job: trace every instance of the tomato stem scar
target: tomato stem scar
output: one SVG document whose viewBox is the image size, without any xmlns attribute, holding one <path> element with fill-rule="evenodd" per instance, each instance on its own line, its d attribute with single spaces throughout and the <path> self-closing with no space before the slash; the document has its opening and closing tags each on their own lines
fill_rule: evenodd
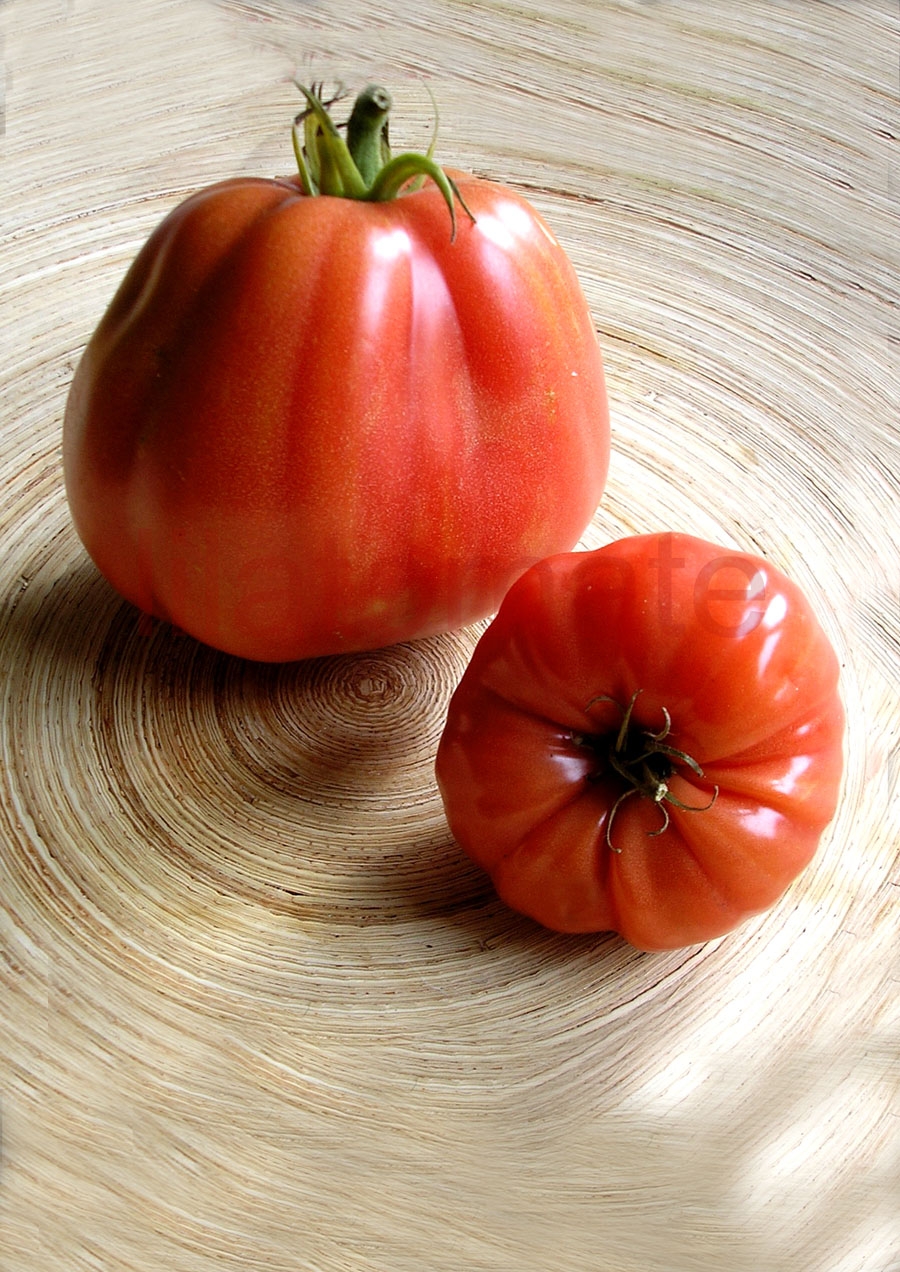
<svg viewBox="0 0 900 1272">
<path fill-rule="evenodd" d="M 669 805 L 681 811 L 692 812 L 708 811 L 718 798 L 719 787 L 715 785 L 710 801 L 704 805 L 688 805 L 673 795 L 669 787 L 669 780 L 680 765 L 684 765 L 700 778 L 704 777 L 703 769 L 689 754 L 668 744 L 665 740 L 671 734 L 671 718 L 667 709 L 662 706 L 663 724 L 658 731 L 634 728 L 632 719 L 635 704 L 642 690 L 636 689 L 626 707 L 608 695 L 597 695 L 587 705 L 586 712 L 597 702 L 610 702 L 622 712 L 622 720 L 611 746 L 604 747 L 598 739 L 582 740 L 604 758 L 615 773 L 626 783 L 626 787 L 614 802 L 606 820 L 605 843 L 612 852 L 621 853 L 622 849 L 612 842 L 612 828 L 619 810 L 625 800 L 635 795 L 648 799 L 659 807 L 663 820 L 659 829 L 647 832 L 649 837 L 658 837 L 668 829 L 670 822 Z"/>
</svg>

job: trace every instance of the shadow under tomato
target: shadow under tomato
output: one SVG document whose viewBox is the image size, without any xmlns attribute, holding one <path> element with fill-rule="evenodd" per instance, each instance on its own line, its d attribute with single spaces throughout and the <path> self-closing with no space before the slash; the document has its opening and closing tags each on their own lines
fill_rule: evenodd
<svg viewBox="0 0 900 1272">
<path fill-rule="evenodd" d="M 149 620 L 117 595 L 85 556 L 73 563 L 24 573 L 7 603 L 0 631 L 15 713 L 77 750 L 89 781 L 108 788 L 108 799 L 134 840 L 130 878 L 154 871 L 153 854 L 168 859 L 177 875 L 279 912 L 354 925 L 389 924 L 418 915 L 454 914 L 490 897 L 490 885 L 449 837 L 432 768 L 448 698 L 465 666 L 471 641 L 464 633 L 384 649 L 285 664 L 254 663 L 213 650 L 164 623 Z"/>
</svg>

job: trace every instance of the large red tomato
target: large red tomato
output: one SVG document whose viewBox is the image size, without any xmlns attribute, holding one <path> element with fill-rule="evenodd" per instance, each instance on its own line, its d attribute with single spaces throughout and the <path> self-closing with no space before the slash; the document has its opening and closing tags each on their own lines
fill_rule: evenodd
<svg viewBox="0 0 900 1272">
<path fill-rule="evenodd" d="M 451 829 L 462 848 L 490 873 L 500 896 L 513 907 L 555 929 L 571 932 L 615 930 L 642 950 L 673 948 L 709 940 L 772 905 L 811 858 L 836 806 L 842 767 L 843 717 L 836 657 L 805 596 L 766 561 L 686 536 L 664 534 L 631 537 L 593 552 L 561 554 L 533 567 L 514 585 L 480 642 L 451 702 L 437 758 L 437 775 Z"/>
<path fill-rule="evenodd" d="M 379 120 L 348 131 L 352 154 L 316 97 L 311 96 L 305 150 L 296 146 L 301 172 L 293 178 L 227 180 L 189 197 L 162 222 L 139 253 L 82 357 L 71 389 L 64 422 L 64 469 L 72 516 L 87 550 L 112 584 L 141 610 L 162 617 L 214 647 L 253 659 L 278 661 L 386 645 L 463 625 L 494 611 L 511 582 L 533 561 L 575 545 L 599 502 L 608 467 L 609 429 L 602 363 L 590 315 L 571 264 L 535 209 L 507 187 L 467 176 L 450 177 L 425 156 L 388 156 Z M 390 100 L 369 89 L 370 115 Z"/>
</svg>

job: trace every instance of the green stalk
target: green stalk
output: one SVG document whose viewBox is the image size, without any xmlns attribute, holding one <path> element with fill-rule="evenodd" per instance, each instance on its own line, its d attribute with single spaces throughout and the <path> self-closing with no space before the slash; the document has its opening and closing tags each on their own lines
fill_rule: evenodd
<svg viewBox="0 0 900 1272">
<path fill-rule="evenodd" d="M 314 92 L 298 84 L 308 102 L 308 110 L 302 117 L 306 120 L 304 153 L 309 174 L 318 173 L 319 194 L 362 199 L 366 197 L 367 187 L 346 144 L 333 122 L 326 108 Z"/>
<path fill-rule="evenodd" d="M 347 147 L 366 185 L 370 186 L 380 170 L 391 158 L 388 136 L 388 118 L 393 101 L 386 89 L 371 84 L 357 96 L 347 126 Z"/>
<path fill-rule="evenodd" d="M 303 190 L 309 196 L 323 195 L 375 202 L 389 201 L 399 196 L 405 187 L 417 188 L 426 180 L 431 180 L 441 193 L 450 214 L 452 241 L 456 233 L 456 202 L 475 220 L 455 184 L 432 158 L 433 140 L 427 154 L 408 152 L 392 157 L 388 134 L 388 122 L 392 101 L 386 89 L 370 84 L 357 96 L 347 124 L 346 140 L 342 137 L 329 112 L 329 105 L 323 103 L 316 86 L 309 88 L 295 81 L 307 101 L 307 108 L 295 120 L 292 136 L 293 147 Z"/>
</svg>

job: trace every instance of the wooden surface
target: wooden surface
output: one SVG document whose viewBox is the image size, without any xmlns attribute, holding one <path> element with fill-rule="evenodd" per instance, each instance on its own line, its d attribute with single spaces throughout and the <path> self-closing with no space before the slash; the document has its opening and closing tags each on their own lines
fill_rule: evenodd
<svg viewBox="0 0 900 1272">
<path fill-rule="evenodd" d="M 0 423 L 2 427 L 0 942 L 2 1141 L 0 1268 L 6 1272 L 892 1272 L 900 1268 L 900 1104 L 898 1097 L 900 495 L 900 11 L 894 0 L 821 2 L 357 0 L 8 0 L 3 8 L 6 132 L 0 143 Z M 60 423 L 73 364 L 131 258 L 156 221 L 191 189 L 230 174 L 290 172 L 294 74 L 390 85 L 398 104 L 394 143 L 428 144 L 431 87 L 442 111 L 438 158 L 510 181 L 542 209 L 576 263 L 608 362 L 615 445 L 608 491 L 585 544 L 640 530 L 682 529 L 765 553 L 807 588 L 840 652 L 850 724 L 844 797 L 817 860 L 774 911 L 720 942 L 678 953 L 643 957 L 614 939 L 552 936 L 506 911 L 449 840 L 431 770 L 444 710 L 477 633 L 307 666 L 258 668 L 219 656 L 159 627 L 148 635 L 87 562 L 69 522 L 60 473 Z"/>
</svg>

